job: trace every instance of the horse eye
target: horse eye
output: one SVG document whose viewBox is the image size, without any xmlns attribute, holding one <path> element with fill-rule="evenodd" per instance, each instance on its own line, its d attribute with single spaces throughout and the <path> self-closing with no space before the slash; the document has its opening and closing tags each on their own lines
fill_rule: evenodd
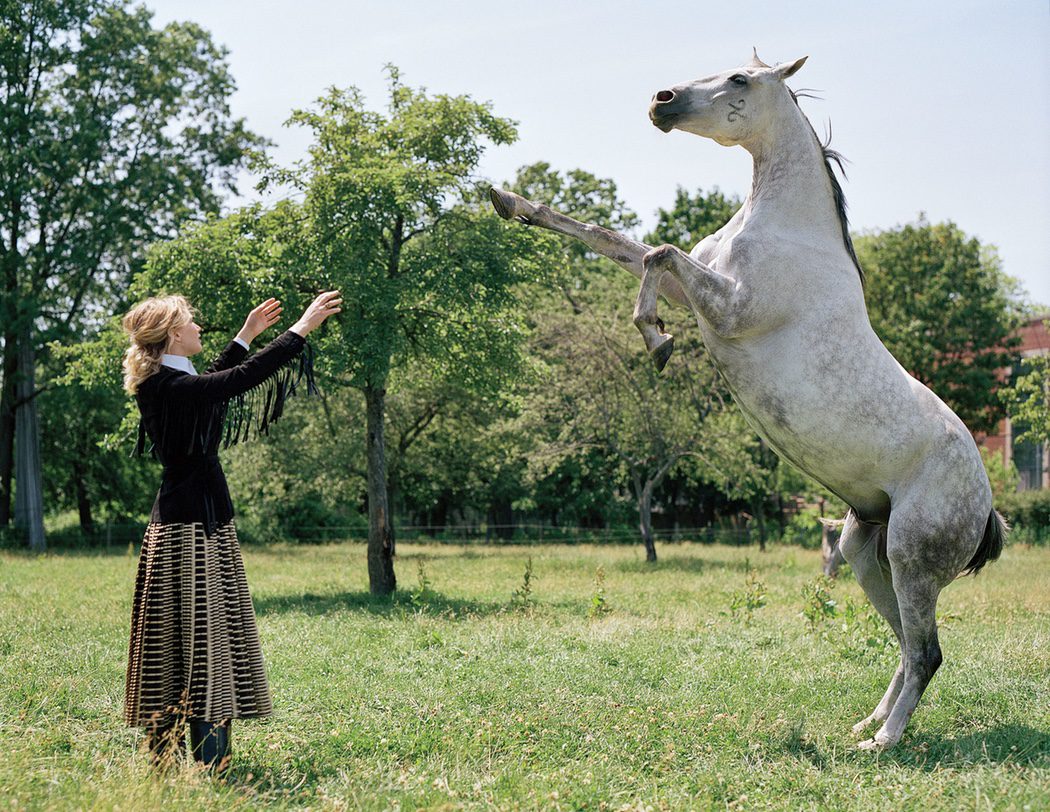
<svg viewBox="0 0 1050 812">
<path fill-rule="evenodd" d="M 730 77 L 730 81 L 738 85 L 742 86 L 746 86 L 748 82 L 747 77 L 741 74 L 737 74 Z"/>
</svg>

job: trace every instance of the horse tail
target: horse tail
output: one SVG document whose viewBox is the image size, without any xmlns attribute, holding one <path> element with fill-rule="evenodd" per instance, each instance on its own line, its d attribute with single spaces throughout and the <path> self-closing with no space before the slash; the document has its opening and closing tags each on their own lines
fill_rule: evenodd
<svg viewBox="0 0 1050 812">
<path fill-rule="evenodd" d="M 1008 525 L 1000 514 L 994 508 L 989 515 L 983 537 L 974 555 L 967 566 L 963 571 L 962 575 L 976 574 L 987 562 L 997 560 L 1001 553 L 1006 535 L 1009 530 Z"/>
</svg>

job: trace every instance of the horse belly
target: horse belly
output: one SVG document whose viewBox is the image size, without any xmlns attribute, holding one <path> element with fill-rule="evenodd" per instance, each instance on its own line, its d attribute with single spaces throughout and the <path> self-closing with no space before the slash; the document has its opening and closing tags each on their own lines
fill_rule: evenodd
<svg viewBox="0 0 1050 812">
<path fill-rule="evenodd" d="M 879 475 L 876 454 L 862 443 L 857 443 L 854 438 L 797 431 L 792 429 L 789 416 L 784 412 L 747 408 L 741 403 L 741 410 L 752 426 L 778 456 L 821 484 L 855 509 L 861 517 L 868 521 L 886 521 L 889 509 L 889 497 L 885 484 Z"/>
<path fill-rule="evenodd" d="M 913 399 L 900 369 L 888 369 L 876 359 L 860 362 L 817 351 L 782 338 L 741 351 L 737 346 L 726 352 L 711 351 L 740 408 L 759 434 L 778 455 L 827 487 L 864 515 L 877 519 L 888 510 L 888 493 L 900 471 L 907 468 L 917 452 L 918 437 L 914 431 Z"/>
</svg>

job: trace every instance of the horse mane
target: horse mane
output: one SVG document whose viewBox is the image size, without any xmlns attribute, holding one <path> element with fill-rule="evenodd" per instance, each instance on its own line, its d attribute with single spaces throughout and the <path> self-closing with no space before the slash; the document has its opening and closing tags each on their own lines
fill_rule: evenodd
<svg viewBox="0 0 1050 812">
<path fill-rule="evenodd" d="M 821 150 L 828 179 L 831 185 L 834 203 L 841 227 L 844 246 L 858 273 L 863 288 L 865 284 L 865 276 L 854 248 L 850 234 L 847 210 L 847 204 L 842 187 L 832 167 L 832 161 L 836 164 L 841 174 L 846 177 L 844 166 L 845 158 L 837 151 L 830 148 L 830 144 L 832 135 L 830 121 L 828 123 L 828 131 L 826 139 L 821 142 L 808 118 L 801 110 L 798 100 L 799 96 L 811 98 L 819 98 L 803 90 L 796 92 L 788 88 L 790 95 L 810 129 Z"/>
</svg>

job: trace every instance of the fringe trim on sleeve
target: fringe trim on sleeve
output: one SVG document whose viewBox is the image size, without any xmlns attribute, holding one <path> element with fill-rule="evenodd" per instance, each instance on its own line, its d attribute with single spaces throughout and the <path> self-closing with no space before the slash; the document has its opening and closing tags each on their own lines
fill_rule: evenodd
<svg viewBox="0 0 1050 812">
<path fill-rule="evenodd" d="M 235 397 L 223 405 L 223 413 L 220 418 L 223 449 L 244 442 L 257 435 L 268 435 L 270 425 L 282 416 L 287 398 L 296 394 L 305 383 L 306 395 L 318 395 L 313 368 L 313 348 L 306 342 L 301 353 L 260 384 L 247 392 Z"/>
<path fill-rule="evenodd" d="M 296 394 L 305 386 L 307 395 L 319 395 L 314 376 L 314 353 L 310 344 L 306 342 L 301 353 L 280 367 L 266 379 L 251 389 L 226 401 L 203 408 L 188 408 L 165 404 L 159 428 L 161 436 L 149 451 L 153 451 L 156 446 L 169 447 L 166 441 L 168 433 L 177 433 L 177 440 L 180 445 L 185 442 L 184 453 L 192 455 L 213 453 L 218 447 L 227 448 L 249 440 L 256 435 L 268 435 L 270 426 L 282 416 L 287 399 Z M 140 421 L 137 444 L 133 454 L 139 457 L 145 453 L 148 439 L 144 422 Z"/>
</svg>

